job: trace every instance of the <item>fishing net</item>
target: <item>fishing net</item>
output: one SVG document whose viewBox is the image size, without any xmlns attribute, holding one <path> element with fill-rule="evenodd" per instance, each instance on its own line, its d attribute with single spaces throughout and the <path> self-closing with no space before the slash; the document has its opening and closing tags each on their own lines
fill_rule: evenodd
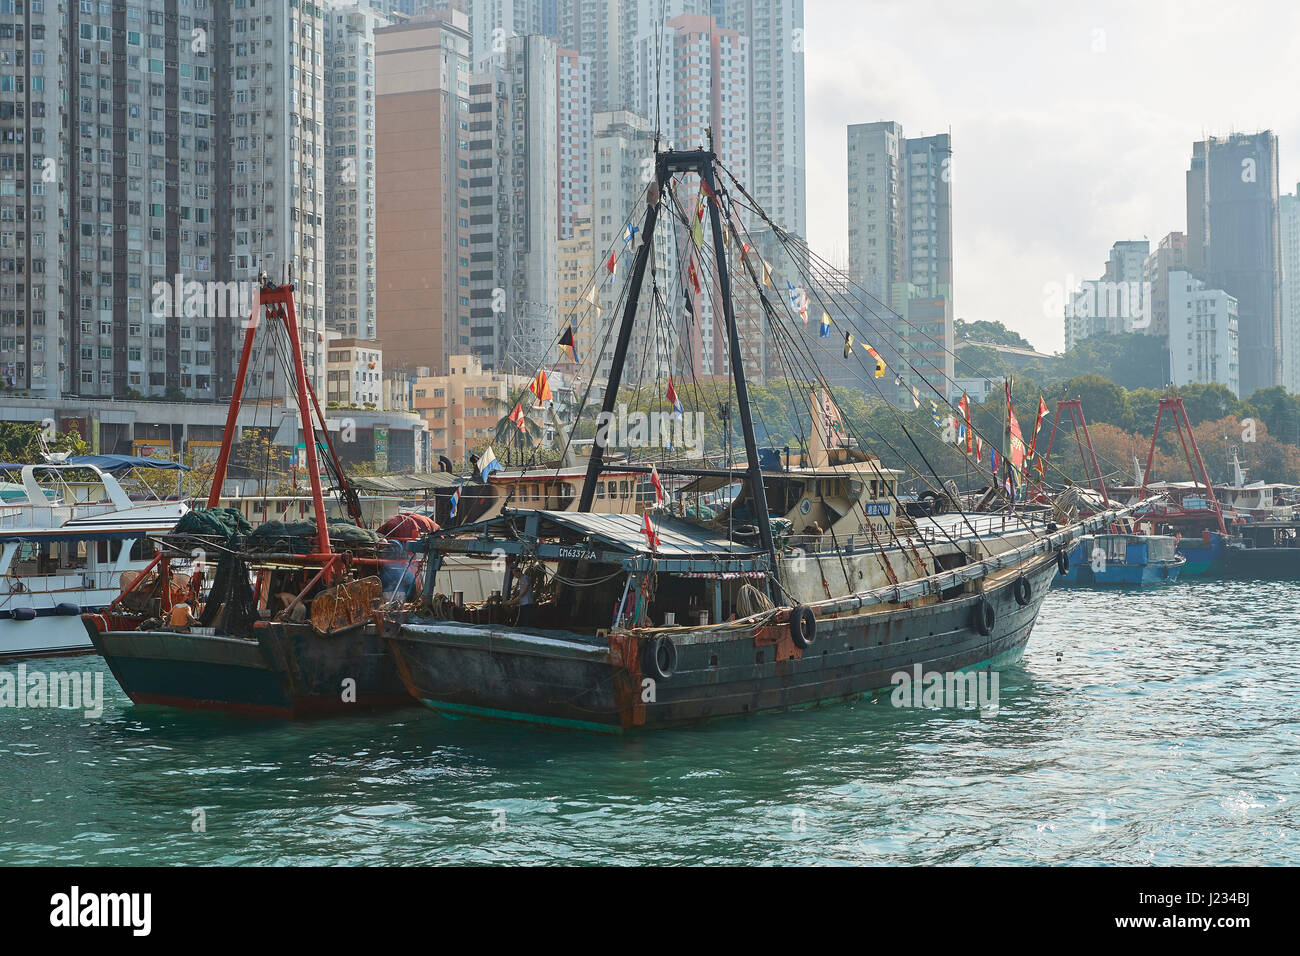
<svg viewBox="0 0 1300 956">
<path fill-rule="evenodd" d="M 316 548 L 317 526 L 314 521 L 296 521 L 292 522 L 268 521 L 250 532 L 244 542 L 244 547 L 249 551 L 301 554 L 315 553 Z M 384 539 L 374 531 L 362 528 L 341 519 L 330 519 L 329 524 L 329 534 L 332 546 L 337 550 L 377 549 L 384 544 Z"/>
<path fill-rule="evenodd" d="M 190 511 L 182 517 L 174 528 L 173 533 L 219 537 L 228 542 L 247 535 L 252 531 L 251 525 L 236 508 L 210 508 Z"/>
</svg>

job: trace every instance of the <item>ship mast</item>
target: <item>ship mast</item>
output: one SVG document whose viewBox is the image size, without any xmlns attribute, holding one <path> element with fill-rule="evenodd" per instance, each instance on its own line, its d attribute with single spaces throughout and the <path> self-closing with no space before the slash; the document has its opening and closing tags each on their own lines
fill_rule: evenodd
<svg viewBox="0 0 1300 956">
<path fill-rule="evenodd" d="M 282 322 L 287 332 L 293 364 L 294 380 L 308 471 L 312 490 L 313 508 L 317 526 L 317 557 L 328 557 L 332 554 L 316 450 L 315 433 L 312 417 L 313 398 L 309 396 L 293 293 L 293 284 L 274 285 L 264 280 L 260 288 L 250 317 L 245 326 L 243 347 L 220 450 L 212 481 L 208 502 L 208 508 L 217 508 L 228 466 L 260 312 L 268 322 Z"/>
<path fill-rule="evenodd" d="M 724 193 L 715 176 L 716 155 L 710 149 L 656 152 L 655 178 L 647 190 L 647 209 L 642 232 L 642 243 L 637 251 L 599 421 L 610 422 L 617 399 L 637 305 L 651 248 L 664 186 L 674 175 L 695 172 L 715 198 Z M 778 561 L 772 536 L 765 490 L 757 448 L 735 315 L 720 213 L 720 198 L 708 201 L 719 292 L 728 336 L 731 373 L 735 386 L 747 459 L 746 475 L 753 499 L 762 546 L 771 559 L 773 573 L 777 571 Z M 578 507 L 581 512 L 591 511 L 597 483 L 604 468 L 604 455 L 608 429 L 598 428 Z"/>
</svg>

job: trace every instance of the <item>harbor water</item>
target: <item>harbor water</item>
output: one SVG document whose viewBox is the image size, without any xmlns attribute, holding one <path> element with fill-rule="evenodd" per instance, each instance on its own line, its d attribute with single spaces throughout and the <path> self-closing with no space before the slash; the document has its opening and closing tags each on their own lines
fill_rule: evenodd
<svg viewBox="0 0 1300 956">
<path fill-rule="evenodd" d="M 1142 591 L 1052 590 L 1022 663 L 1000 671 L 996 710 L 895 708 L 884 698 L 624 738 L 445 719 L 421 709 L 335 720 L 284 724 L 132 706 L 98 657 L 27 661 L 27 670 L 99 672 L 103 676 L 104 714 L 90 719 L 80 710 L 0 707 L 0 863 L 102 865 L 548 863 L 681 864 L 1300 864 L 1300 620 L 1293 583 L 1193 580 Z"/>
</svg>

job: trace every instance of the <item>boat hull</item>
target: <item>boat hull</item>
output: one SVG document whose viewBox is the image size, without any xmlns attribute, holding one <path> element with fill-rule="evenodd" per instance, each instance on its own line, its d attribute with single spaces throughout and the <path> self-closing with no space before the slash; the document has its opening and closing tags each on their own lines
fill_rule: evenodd
<svg viewBox="0 0 1300 956">
<path fill-rule="evenodd" d="M 1148 587 L 1175 583 L 1184 567 L 1183 563 L 1167 564 L 1120 565 L 1107 564 L 1104 572 L 1094 572 L 1088 564 L 1072 565 L 1069 572 L 1056 581 L 1061 586 L 1100 587 Z"/>
<path fill-rule="evenodd" d="M 1199 539 L 1185 539 L 1179 542 L 1176 549 L 1178 553 L 1187 559 L 1180 572 L 1182 577 L 1214 574 L 1222 570 L 1224 555 L 1224 536 L 1213 532 L 1208 543 Z"/>
<path fill-rule="evenodd" d="M 1300 548 L 1245 548 L 1229 545 L 1224 550 L 1222 570 L 1223 576 L 1240 579 L 1300 580 Z"/>
<path fill-rule="evenodd" d="M 387 647 L 373 624 L 365 624 L 339 634 L 321 635 L 306 624 L 263 622 L 254 627 L 255 639 L 243 639 L 196 630 L 191 632 L 102 630 L 93 615 L 83 619 L 92 640 L 132 703 L 285 719 L 346 714 L 408 706 L 413 703 L 399 679 Z"/>
<path fill-rule="evenodd" d="M 687 725 L 717 718 L 790 710 L 891 692 L 897 674 L 911 675 L 918 664 L 925 673 L 985 669 L 1013 662 L 1020 658 L 1056 568 L 1054 554 L 1027 564 L 1030 595 L 1023 606 L 1014 598 L 1012 577 L 983 593 L 995 614 L 989 634 L 982 634 L 973 617 L 981 595 L 973 594 L 919 607 L 891 607 L 816 621 L 816 642 L 802 651 L 795 645 L 785 622 L 764 627 L 672 632 L 678 658 L 673 674 L 647 685 L 635 636 L 614 634 L 605 645 L 573 635 L 504 631 L 452 622 L 409 621 L 389 630 L 398 671 L 412 696 L 444 715 L 521 721 L 609 734 Z"/>
<path fill-rule="evenodd" d="M 24 658 L 86 654 L 94 654 L 94 648 L 87 636 L 78 614 L 59 614 L 52 608 L 36 608 L 34 617 L 26 620 L 11 615 L 0 617 L 0 660 L 14 660 Z"/>
</svg>

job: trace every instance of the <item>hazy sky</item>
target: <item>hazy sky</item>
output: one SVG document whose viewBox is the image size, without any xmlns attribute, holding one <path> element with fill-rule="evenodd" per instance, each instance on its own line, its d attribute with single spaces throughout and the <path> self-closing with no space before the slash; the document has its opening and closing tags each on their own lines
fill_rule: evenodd
<svg viewBox="0 0 1300 956">
<path fill-rule="evenodd" d="M 894 119 L 909 137 L 951 130 L 953 139 L 954 297 L 957 318 L 1000 320 L 1048 352 L 1063 346 L 1062 318 L 1045 312 L 1046 287 L 1098 276 L 1115 240 L 1148 238 L 1154 246 L 1168 231 L 1186 231 L 1184 180 L 1193 142 L 1205 135 L 1273 129 L 1279 139 L 1281 193 L 1294 193 L 1300 176 L 1300 4 L 1209 2 L 979 2 L 975 0 L 805 0 L 809 237 L 814 249 L 841 265 L 846 261 L 846 125 Z"/>
</svg>

